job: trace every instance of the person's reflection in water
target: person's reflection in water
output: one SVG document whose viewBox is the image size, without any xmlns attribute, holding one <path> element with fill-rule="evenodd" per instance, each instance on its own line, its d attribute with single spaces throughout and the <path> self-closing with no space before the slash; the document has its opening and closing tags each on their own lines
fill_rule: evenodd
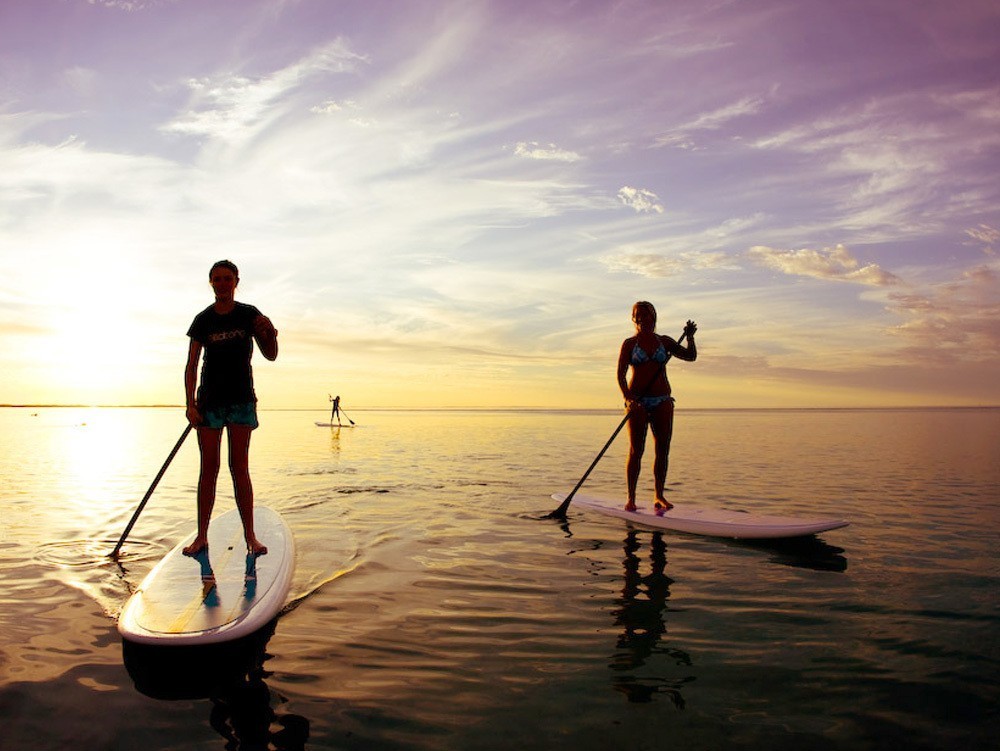
<svg viewBox="0 0 1000 751">
<path fill-rule="evenodd" d="M 265 648 L 276 627 L 276 619 L 253 635 L 234 642 L 190 647 L 163 647 L 131 643 L 123 640 L 123 655 L 126 668 L 139 692 L 156 699 L 172 701 L 179 700 L 210 699 L 209 724 L 225 740 L 226 751 L 295 751 L 305 748 L 310 732 L 310 720 L 300 715 L 278 710 L 287 707 L 288 700 L 270 689 L 264 680 L 272 674 L 265 669 L 265 663 L 272 657 Z"/>
<path fill-rule="evenodd" d="M 217 581 L 210 560 L 207 546 L 192 556 L 199 564 L 201 570 L 202 596 L 204 604 L 209 607 L 217 607 L 220 603 L 217 587 Z"/>
<path fill-rule="evenodd" d="M 252 554 L 247 554 L 245 564 L 244 589 L 244 599 L 250 601 L 254 599 L 256 595 L 257 583 L 257 556 Z"/>
<path fill-rule="evenodd" d="M 664 615 L 672 579 L 665 574 L 666 560 L 666 546 L 661 532 L 652 533 L 650 544 L 651 573 L 644 577 L 640 571 L 641 561 L 636 554 L 640 547 L 637 531 L 630 531 L 623 542 L 624 583 L 619 607 L 615 612 L 615 625 L 623 627 L 617 641 L 617 650 L 611 660 L 610 668 L 617 673 L 630 673 L 626 675 L 617 675 L 612 682 L 614 688 L 624 693 L 630 702 L 650 702 L 656 693 L 664 693 L 677 708 L 684 708 L 684 700 L 680 690 L 684 684 L 692 681 L 694 677 L 668 678 L 660 676 L 638 677 L 633 673 L 647 664 L 653 656 L 665 656 L 676 665 L 691 666 L 690 656 L 681 650 L 659 644 L 667 631 Z"/>
<path fill-rule="evenodd" d="M 273 707 L 285 705 L 287 699 L 272 693 L 264 679 L 272 674 L 265 669 L 265 662 L 271 657 L 266 650 L 267 642 L 274 628 L 274 623 L 256 638 L 257 645 L 250 654 L 250 658 L 238 672 L 234 672 L 217 684 L 211 695 L 212 708 L 209 723 L 226 741 L 225 748 L 229 751 L 254 751 L 272 749 L 276 751 L 294 751 L 304 748 L 309 736 L 309 722 L 305 717 L 290 713 L 278 714 Z"/>
<path fill-rule="evenodd" d="M 212 698 L 213 706 L 210 717 L 210 724 L 226 741 L 225 748 L 229 751 L 253 751 L 271 749 L 278 751 L 294 751 L 304 748 L 309 736 L 309 721 L 297 714 L 277 714 L 272 707 L 272 695 L 264 679 L 265 673 L 262 666 L 253 668 L 247 675 L 221 688 Z"/>
</svg>

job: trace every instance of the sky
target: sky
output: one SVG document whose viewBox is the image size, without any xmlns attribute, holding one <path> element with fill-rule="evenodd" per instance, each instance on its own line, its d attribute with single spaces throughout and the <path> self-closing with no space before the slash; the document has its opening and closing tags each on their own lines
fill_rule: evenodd
<svg viewBox="0 0 1000 751">
<path fill-rule="evenodd" d="M 327 408 L 331 393 L 351 407 L 454 407 L 619 408 L 615 369 L 620 342 L 632 334 L 631 305 L 649 299 L 658 309 L 658 332 L 678 338 L 688 318 L 698 322 L 699 359 L 668 366 L 679 408 L 983 406 L 1000 404 L 1000 6 L 986 0 L 0 0 L 0 404 L 181 404 L 190 320 L 213 300 L 207 272 L 216 259 L 230 258 L 241 268 L 237 299 L 259 307 L 279 329 L 280 355 L 275 363 L 253 357 L 260 408 Z"/>
</svg>

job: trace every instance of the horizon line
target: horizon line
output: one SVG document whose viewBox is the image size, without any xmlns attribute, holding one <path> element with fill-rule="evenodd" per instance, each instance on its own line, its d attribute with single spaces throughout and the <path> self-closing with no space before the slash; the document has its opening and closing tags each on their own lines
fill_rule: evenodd
<svg viewBox="0 0 1000 751">
<path fill-rule="evenodd" d="M 1000 404 L 969 405 L 965 404 L 930 405 L 819 406 L 815 405 L 742 407 L 721 406 L 717 407 L 685 407 L 682 411 L 793 411 L 816 410 L 832 411 L 949 410 L 991 410 L 1000 409 Z M 404 406 L 368 406 L 352 407 L 351 411 L 504 411 L 529 412 L 590 412 L 599 413 L 620 412 L 622 408 L 600 407 L 483 406 L 440 406 L 426 407 Z M 122 404 L 50 403 L 26 404 L 0 403 L 0 409 L 183 409 L 184 404 Z M 260 412 L 326 412 L 330 408 L 314 407 L 261 407 Z"/>
</svg>

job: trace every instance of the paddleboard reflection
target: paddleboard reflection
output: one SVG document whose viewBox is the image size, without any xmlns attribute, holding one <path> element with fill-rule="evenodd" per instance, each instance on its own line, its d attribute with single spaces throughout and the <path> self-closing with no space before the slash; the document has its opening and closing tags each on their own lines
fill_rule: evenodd
<svg viewBox="0 0 1000 751">
<path fill-rule="evenodd" d="M 727 544 L 735 546 L 771 552 L 770 562 L 791 567 L 842 573 L 847 570 L 848 564 L 844 548 L 831 545 L 816 536 L 803 536 L 805 537 L 771 540 L 727 540 Z"/>
<path fill-rule="evenodd" d="M 126 640 L 122 641 L 124 665 L 137 690 L 154 699 L 173 700 L 209 699 L 212 705 L 209 718 L 210 724 L 226 741 L 226 749 L 248 749 L 269 748 L 284 751 L 304 748 L 309 736 L 309 720 L 297 714 L 276 712 L 274 707 L 284 705 L 283 701 L 273 701 L 271 690 L 264 679 L 268 674 L 265 668 L 267 643 L 274 632 L 277 618 L 266 626 L 241 640 L 218 644 L 187 646 L 160 646 L 140 644 Z"/>
</svg>

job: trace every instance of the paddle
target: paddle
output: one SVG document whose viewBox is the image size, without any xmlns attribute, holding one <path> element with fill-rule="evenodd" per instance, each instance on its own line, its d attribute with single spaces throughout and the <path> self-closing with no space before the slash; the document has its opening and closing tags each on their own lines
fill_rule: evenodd
<svg viewBox="0 0 1000 751">
<path fill-rule="evenodd" d="M 125 540 L 160 480 L 187 437 L 193 426 L 189 423 L 184 430 L 159 471 L 133 515 L 109 557 L 117 561 L 119 552 Z"/>
<path fill-rule="evenodd" d="M 567 510 L 575 494 L 583 484 L 591 472 L 629 420 L 631 410 L 629 410 L 606 443 L 594 459 L 579 481 L 557 509 L 548 514 L 545 518 L 565 518 Z M 658 370 L 642 392 L 644 395 L 660 375 L 660 371 Z M 678 344 L 684 340 L 687 335 L 685 331 L 678 340 Z M 670 359 L 671 355 L 668 352 L 664 365 Z"/>
<path fill-rule="evenodd" d="M 340 414 L 344 416 L 352 426 L 355 425 L 354 421 L 346 415 L 342 409 L 341 408 L 340 413 Z"/>
</svg>

